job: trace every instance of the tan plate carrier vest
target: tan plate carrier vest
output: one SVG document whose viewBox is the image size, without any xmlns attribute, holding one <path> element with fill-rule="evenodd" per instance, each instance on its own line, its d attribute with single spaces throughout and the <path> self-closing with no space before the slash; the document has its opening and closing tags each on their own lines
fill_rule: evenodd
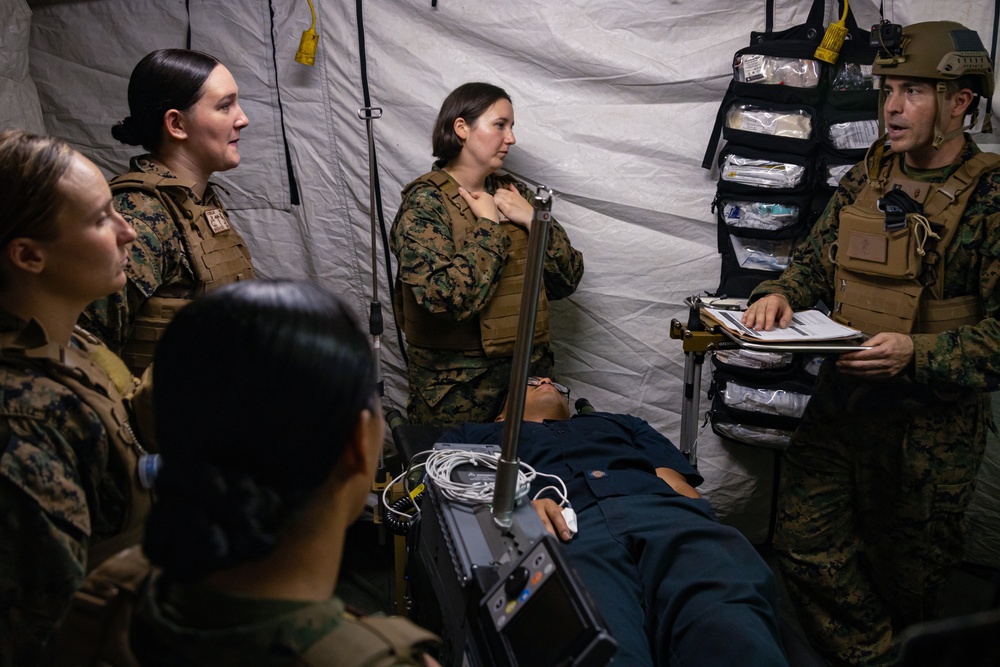
<svg viewBox="0 0 1000 667">
<path fill-rule="evenodd" d="M 212 191 L 202 205 L 196 203 L 190 195 L 190 185 L 179 179 L 141 172 L 129 172 L 111 180 L 110 185 L 113 193 L 137 189 L 156 197 L 166 209 L 181 233 L 190 265 L 196 282 L 192 295 L 196 297 L 226 284 L 255 277 L 249 251 L 240 235 L 231 225 L 216 194 Z M 134 375 L 139 375 L 152 361 L 156 345 L 168 323 L 179 310 L 190 301 L 187 288 L 174 292 L 169 286 L 157 290 L 156 294 L 145 301 L 133 324 L 129 338 L 124 347 L 121 356 Z"/>
<path fill-rule="evenodd" d="M 834 319 L 872 335 L 879 332 L 918 333 L 938 333 L 978 323 L 983 316 L 979 295 L 967 295 L 944 299 L 945 258 L 972 193 L 983 174 L 1000 166 L 1000 155 L 982 152 L 965 162 L 943 183 L 918 182 L 907 179 L 895 153 L 883 160 L 884 136 L 871 147 L 866 158 L 870 179 L 853 203 L 840 210 L 838 241 L 830 248 L 830 259 L 836 265 Z M 887 231 L 885 214 L 878 210 L 878 200 L 893 188 L 900 188 L 923 205 L 923 214 L 907 214 L 905 227 Z"/>
<path fill-rule="evenodd" d="M 505 220 L 501 224 L 512 240 L 507 260 L 502 269 L 500 280 L 491 298 L 477 318 L 457 322 L 440 315 L 432 314 L 418 304 L 411 287 L 397 277 L 394 292 L 397 326 L 403 330 L 409 343 L 416 346 L 432 349 L 485 353 L 490 358 L 512 356 L 516 338 L 527 257 L 528 235 L 523 228 Z M 462 245 L 467 234 L 477 222 L 477 218 L 459 192 L 459 184 L 441 169 L 427 173 L 407 185 L 403 192 L 403 200 L 414 187 L 431 185 L 441 191 L 449 213 L 454 247 L 457 251 Z M 544 287 L 540 291 L 534 333 L 534 344 L 547 343 L 549 339 L 548 305 Z M 504 187 L 514 180 L 500 177 L 498 187 Z"/>
<path fill-rule="evenodd" d="M 109 467 L 116 466 L 111 460 L 116 457 L 129 478 L 129 485 L 123 491 L 127 505 L 125 517 L 119 533 L 98 543 L 91 542 L 88 552 L 87 569 L 91 570 L 109 556 L 141 540 L 143 525 L 151 505 L 151 494 L 139 484 L 137 472 L 139 457 L 146 453 L 133 433 L 122 397 L 105 370 L 91 360 L 92 351 L 101 344 L 97 337 L 76 326 L 74 336 L 83 348 L 63 347 L 54 342 L 34 347 L 27 347 L 18 332 L 0 333 L 0 364 L 10 366 L 35 370 L 72 391 L 97 415 L 104 427 L 110 444 Z M 27 327 L 39 326 L 32 321 Z"/>
</svg>

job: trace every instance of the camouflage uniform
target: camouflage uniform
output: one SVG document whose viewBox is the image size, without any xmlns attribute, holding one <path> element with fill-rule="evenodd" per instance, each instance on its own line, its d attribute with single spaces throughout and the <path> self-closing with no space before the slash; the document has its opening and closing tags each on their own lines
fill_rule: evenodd
<svg viewBox="0 0 1000 667">
<path fill-rule="evenodd" d="M 961 559 L 964 536 L 963 514 L 972 496 L 975 477 L 984 452 L 987 428 L 994 429 L 988 392 L 1000 387 L 1000 206 L 1000 170 L 982 176 L 945 254 L 944 298 L 978 294 L 985 313 L 981 323 L 938 334 L 912 334 L 915 360 L 909 369 L 889 382 L 862 381 L 836 372 L 832 359 L 823 366 L 813 395 L 784 460 L 775 543 L 785 578 L 811 642 L 836 664 L 880 664 L 892 659 L 893 637 L 907 625 L 932 617 L 940 608 L 935 598 L 950 568 Z M 762 283 L 753 293 L 752 300 L 771 292 L 785 295 L 794 309 L 810 307 L 820 300 L 833 304 L 834 269 L 827 251 L 837 239 L 840 209 L 854 201 L 868 180 L 863 162 L 847 173 L 823 215 L 779 279 Z M 960 158 L 946 169 L 907 174 L 912 179 L 940 183 L 980 150 L 969 137 Z"/>
<path fill-rule="evenodd" d="M 356 645 L 339 651 L 350 653 L 346 658 L 337 651 L 320 653 L 315 649 L 324 638 L 354 621 L 345 611 L 343 603 L 336 597 L 324 602 L 259 599 L 231 595 L 200 585 L 167 586 L 158 574 L 154 574 L 142 594 L 133 618 L 131 640 L 136 657 L 144 667 L 187 665 L 209 665 L 217 667 L 254 665 L 260 667 L 296 664 L 338 667 L 360 664 L 361 649 L 371 649 L 369 644 Z M 405 635 L 398 633 L 387 637 L 403 646 L 423 645 L 436 643 L 436 637 L 399 618 L 406 627 Z M 376 663 L 385 667 L 418 664 L 403 658 Z"/>
<path fill-rule="evenodd" d="M 185 299 L 192 299 L 205 289 L 192 266 L 190 253 L 183 234 L 169 211 L 157 197 L 140 189 L 115 190 L 114 206 L 135 229 L 137 237 L 130 247 L 130 261 L 126 270 L 128 281 L 122 291 L 101 299 L 90 305 L 80 319 L 80 325 L 98 336 L 117 354 L 121 355 L 125 344 L 133 334 L 133 326 L 144 303 L 154 295 Z M 153 162 L 146 155 L 132 159 L 129 173 L 142 173 L 165 177 L 173 177 L 169 171 Z M 189 196 L 194 203 L 217 206 L 225 214 L 222 204 L 210 184 L 200 200 L 189 190 Z M 132 368 L 137 375 L 142 371 L 138 368 Z"/>
<path fill-rule="evenodd" d="M 91 408 L 64 385 L 22 364 L 9 365 L 0 357 L 0 391 L 4 395 L 0 412 L 0 441 L 4 447 L 0 461 L 0 657 L 2 666 L 38 664 L 56 622 L 62 617 L 86 573 L 88 548 L 118 533 L 128 513 L 126 490 L 130 484 L 129 473 L 116 463 L 105 426 Z M 20 332 L 28 323 L 0 310 L 0 332 Z"/>
<path fill-rule="evenodd" d="M 491 298 L 507 261 L 511 239 L 498 223 L 481 217 L 468 233 L 462 247 L 454 248 L 451 220 L 440 190 L 429 185 L 410 188 L 394 221 L 391 232 L 391 247 L 399 262 L 399 280 L 410 286 L 419 304 L 433 313 L 444 315 L 457 322 L 477 318 Z M 412 423 L 446 425 L 492 420 L 495 397 L 509 385 L 511 357 L 487 358 L 484 353 L 429 349 L 408 343 L 409 418 Z M 582 254 L 572 246 L 562 226 L 553 219 L 543 272 L 546 297 L 553 300 L 567 297 L 575 291 L 584 271 Z M 532 375 L 552 376 L 553 356 L 547 343 L 534 346 L 531 361 Z M 492 174 L 486 181 L 486 193 L 495 194 L 499 179 Z M 534 195 L 525 184 L 515 181 L 518 190 L 529 202 Z"/>
</svg>

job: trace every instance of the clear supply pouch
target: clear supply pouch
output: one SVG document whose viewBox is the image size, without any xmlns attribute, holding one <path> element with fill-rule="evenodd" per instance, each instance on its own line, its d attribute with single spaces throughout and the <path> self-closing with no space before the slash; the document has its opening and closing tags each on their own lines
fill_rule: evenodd
<svg viewBox="0 0 1000 667">
<path fill-rule="evenodd" d="M 823 116 L 833 110 L 844 110 L 867 111 L 874 117 L 877 113 L 879 91 L 876 80 L 872 73 L 872 64 L 878 52 L 878 46 L 872 47 L 867 37 L 862 40 L 846 40 L 841 48 L 837 63 L 828 67 L 825 71 L 826 80 L 821 87 L 825 92 Z"/>
<path fill-rule="evenodd" d="M 736 382 L 730 381 L 725 384 L 721 394 L 723 403 L 732 409 L 761 414 L 796 418 L 801 418 L 810 397 L 809 395 L 778 389 L 745 386 Z"/>
<path fill-rule="evenodd" d="M 722 199 L 720 202 L 724 223 L 735 231 L 740 230 L 752 229 L 764 231 L 776 231 L 798 224 L 800 217 L 800 209 L 797 205 L 772 202 Z"/>
<path fill-rule="evenodd" d="M 792 189 L 799 187 L 805 181 L 807 170 L 804 165 L 765 159 L 745 157 L 730 153 L 723 156 L 720 168 L 720 178 L 725 181 L 761 188 Z"/>
<path fill-rule="evenodd" d="M 820 368 L 825 360 L 825 357 L 821 355 L 803 355 L 801 361 L 803 371 L 809 375 L 814 377 L 818 375 Z"/>
<path fill-rule="evenodd" d="M 794 243 L 792 239 L 771 240 L 730 236 L 738 265 L 744 269 L 764 271 L 783 271 L 787 266 L 794 248 Z"/>
<path fill-rule="evenodd" d="M 771 449 L 783 450 L 789 447 L 793 431 L 771 428 L 762 426 L 720 421 L 712 421 L 712 429 L 718 435 L 748 445 Z"/>
<path fill-rule="evenodd" d="M 826 164 L 823 170 L 823 181 L 825 185 L 834 188 L 838 187 L 841 179 L 848 173 L 853 166 L 852 164 Z"/>
<path fill-rule="evenodd" d="M 787 446 L 787 439 L 796 428 L 810 398 L 814 380 L 812 376 L 804 376 L 796 358 L 789 366 L 770 368 L 745 368 L 726 362 L 724 368 L 717 355 L 713 360 L 713 378 L 708 394 L 712 401 L 710 416 L 712 427 L 716 433 L 750 445 L 776 447 Z"/>
<path fill-rule="evenodd" d="M 875 90 L 875 84 L 872 72 L 872 64 L 865 64 L 854 62 L 847 62 L 839 61 L 833 68 L 831 75 L 830 91 L 842 92 L 855 91 L 868 91 Z"/>
<path fill-rule="evenodd" d="M 772 370 L 784 369 L 790 367 L 794 359 L 792 352 L 780 353 L 762 351 L 739 348 L 734 349 L 716 351 L 714 364 L 743 369 L 759 370 L 763 369 Z"/>
<path fill-rule="evenodd" d="M 758 53 L 737 53 L 734 59 L 734 80 L 741 83 L 750 83 L 770 85 L 781 85 L 806 89 L 818 88 L 822 74 L 821 62 L 811 59 L 783 57 Z"/>
<path fill-rule="evenodd" d="M 874 119 L 858 120 L 833 123 L 827 127 L 825 139 L 833 149 L 844 151 L 867 150 L 872 143 L 878 138 L 878 121 Z"/>
<path fill-rule="evenodd" d="M 726 127 L 734 130 L 807 141 L 813 137 L 813 114 L 803 109 L 797 109 L 785 111 L 744 103 L 733 105 L 726 113 Z"/>
</svg>

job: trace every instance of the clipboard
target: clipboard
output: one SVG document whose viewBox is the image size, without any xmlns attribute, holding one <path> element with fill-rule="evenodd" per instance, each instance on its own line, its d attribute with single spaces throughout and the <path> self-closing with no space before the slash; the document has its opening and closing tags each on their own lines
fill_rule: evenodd
<svg viewBox="0 0 1000 667">
<path fill-rule="evenodd" d="M 788 326 L 788 336 L 779 340 L 762 340 L 754 337 L 754 333 L 741 323 L 742 309 L 731 307 L 719 308 L 711 303 L 703 303 L 698 305 L 700 318 L 707 328 L 721 333 L 727 338 L 741 348 L 766 352 L 784 352 L 820 354 L 838 354 L 872 348 L 864 344 L 864 333 L 832 321 L 818 311 L 804 311 L 800 313 L 807 321 L 803 326 Z M 810 333 L 804 330 L 810 328 L 811 323 L 816 323 L 821 334 Z M 794 340 L 797 336 L 802 336 L 801 340 Z"/>
<path fill-rule="evenodd" d="M 713 322 L 705 322 L 706 326 L 720 332 L 740 348 L 764 352 L 786 352 L 816 354 L 840 354 L 873 348 L 856 339 L 845 339 L 796 343 L 782 342 L 756 342 L 737 336 L 720 325 Z"/>
</svg>

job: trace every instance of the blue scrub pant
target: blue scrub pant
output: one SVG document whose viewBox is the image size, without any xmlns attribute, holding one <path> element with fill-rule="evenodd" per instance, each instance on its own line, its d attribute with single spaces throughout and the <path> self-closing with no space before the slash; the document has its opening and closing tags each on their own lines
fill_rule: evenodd
<svg viewBox="0 0 1000 667">
<path fill-rule="evenodd" d="M 777 619 L 776 590 L 772 572 L 746 539 L 737 530 L 719 523 L 706 500 L 666 495 L 654 494 L 592 499 L 578 513 L 579 532 L 565 547 L 570 560 L 582 579 L 619 646 L 614 662 L 615 667 L 658 665 L 694 667 L 779 667 L 788 664 L 781 647 Z"/>
</svg>

